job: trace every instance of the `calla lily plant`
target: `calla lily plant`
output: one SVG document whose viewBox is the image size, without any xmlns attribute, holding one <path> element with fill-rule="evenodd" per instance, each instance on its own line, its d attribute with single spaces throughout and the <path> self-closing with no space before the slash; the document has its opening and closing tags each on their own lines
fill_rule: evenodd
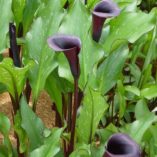
<svg viewBox="0 0 157 157">
<path fill-rule="evenodd" d="M 117 5 L 116 3 L 115 3 L 111 0 L 103 0 L 99 2 L 94 8 L 92 12 L 92 17 L 93 21 L 92 28 L 92 36 L 95 41 L 98 42 L 101 36 L 102 31 L 104 23 L 106 20 L 106 19 L 118 16 L 120 12 L 120 10 Z"/>
<path fill-rule="evenodd" d="M 149 7 L 145 7 L 146 2 L 136 0 L 132 1 L 124 0 L 29 0 L 0 0 L 0 41 L 0 110 L 6 113 L 10 110 L 11 124 L 8 117 L 4 113 L 0 113 L 0 157 L 148 157 L 153 157 L 157 156 L 156 136 L 157 124 L 156 108 L 157 100 L 157 65 L 156 45 L 157 37 L 156 19 L 157 14 L 154 1 Z M 38 105 L 40 103 L 39 98 L 43 91 L 48 95 L 48 100 L 43 100 L 47 106 L 40 106 L 44 115 L 44 123 L 40 116 Z M 8 91 L 12 106 L 9 110 L 4 107 L 8 105 L 9 101 L 4 106 L 1 94 Z M 49 120 L 50 115 L 53 120 Z M 45 110 L 49 110 L 44 114 Z"/>
</svg>

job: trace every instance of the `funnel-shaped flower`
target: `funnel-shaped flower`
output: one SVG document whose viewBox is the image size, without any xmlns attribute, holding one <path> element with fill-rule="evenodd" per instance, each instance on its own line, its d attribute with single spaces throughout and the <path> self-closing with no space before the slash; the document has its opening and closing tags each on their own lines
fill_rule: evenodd
<svg viewBox="0 0 157 157">
<path fill-rule="evenodd" d="M 97 4 L 94 8 L 93 13 L 92 11 L 93 25 L 92 31 L 93 41 L 94 39 L 97 43 L 98 42 L 101 36 L 103 25 L 106 19 L 109 18 L 114 17 L 119 15 L 120 11 L 120 10 L 116 4 L 111 0 L 103 0 Z"/>
<path fill-rule="evenodd" d="M 104 155 L 104 157 L 140 157 L 140 149 L 139 147 L 128 135 L 119 133 L 117 134 L 115 134 L 111 136 L 107 144 L 107 149 Z"/>
<path fill-rule="evenodd" d="M 78 54 L 79 54 L 81 46 L 81 42 L 79 38 L 74 36 L 68 35 L 62 35 L 58 34 L 53 36 L 48 39 L 48 43 L 51 48 L 57 52 L 64 52 L 65 55 L 68 60 L 68 61 L 70 65 L 71 71 L 74 78 L 78 78 L 80 73 L 79 62 Z"/>
</svg>

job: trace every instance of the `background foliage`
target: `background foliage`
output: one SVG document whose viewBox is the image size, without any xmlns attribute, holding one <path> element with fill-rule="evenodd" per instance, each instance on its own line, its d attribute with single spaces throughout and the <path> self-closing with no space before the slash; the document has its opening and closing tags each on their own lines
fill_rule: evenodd
<svg viewBox="0 0 157 157">
<path fill-rule="evenodd" d="M 61 143 L 62 139 L 67 138 L 64 132 L 66 125 L 61 128 L 46 129 L 42 121 L 41 121 L 27 104 L 25 98 L 21 96 L 25 87 L 26 78 L 29 81 L 32 89 L 33 103 L 35 105 L 42 90 L 46 90 L 49 94 L 55 104 L 60 115 L 62 115 L 63 109 L 62 95 L 73 91 L 73 80 L 68 63 L 64 55 L 55 53 L 48 47 L 47 38 L 57 33 L 61 33 L 75 35 L 81 39 L 82 45 L 81 51 L 79 57 L 80 61 L 81 75 L 79 81 L 79 87 L 84 96 L 78 111 L 76 131 L 76 137 L 77 137 L 75 150 L 69 157 L 86 156 L 100 157 L 104 154 L 106 141 L 113 133 L 120 132 L 128 134 L 139 144 L 144 156 L 153 157 L 157 156 L 157 118 L 156 114 L 157 108 L 157 24 L 157 2 L 154 0 L 114 0 L 122 10 L 118 17 L 106 21 L 104 25 L 100 42 L 96 43 L 91 36 L 91 29 L 92 23 L 91 12 L 94 6 L 99 0 L 88 0 L 86 6 L 83 0 L 69 0 L 67 10 L 65 7 L 66 0 L 0 0 L 0 35 L 0 94 L 7 91 L 15 100 L 19 99 L 20 107 L 14 118 L 15 120 L 14 129 L 20 140 L 20 151 L 26 155 L 32 157 L 36 156 L 41 157 L 59 157 L 63 156 L 63 147 Z M 14 66 L 12 60 L 2 56 L 5 49 L 9 48 L 9 22 L 14 22 L 17 29 L 17 41 L 22 48 L 22 67 L 18 68 Z M 10 124 L 9 120 L 2 112 L 0 115 L 0 131 L 4 138 L 2 145 L 0 145 L 0 156 L 5 157 L 17 156 L 16 150 L 11 144 L 9 137 Z M 23 28 L 23 33 L 22 37 L 18 35 L 21 25 Z"/>
</svg>

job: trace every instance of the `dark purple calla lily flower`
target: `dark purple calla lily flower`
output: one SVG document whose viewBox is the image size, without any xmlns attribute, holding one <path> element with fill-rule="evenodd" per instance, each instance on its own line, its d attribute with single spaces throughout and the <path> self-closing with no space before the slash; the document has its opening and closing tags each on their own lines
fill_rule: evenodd
<svg viewBox="0 0 157 157">
<path fill-rule="evenodd" d="M 78 54 L 79 54 L 81 46 L 81 42 L 79 38 L 71 35 L 67 35 L 60 34 L 56 35 L 55 35 L 49 38 L 48 39 L 48 43 L 49 45 L 54 51 L 59 52 L 64 52 L 65 55 L 68 60 L 68 62 L 69 62 L 72 74 L 75 77 L 73 78 L 78 78 L 80 73 L 79 62 Z"/>
<path fill-rule="evenodd" d="M 92 11 L 93 23 L 92 33 L 93 41 L 94 39 L 97 43 L 99 41 L 101 34 L 103 26 L 104 23 L 107 18 L 109 18 L 114 17 L 119 15 L 120 11 L 120 10 L 116 4 L 111 0 L 103 0 L 97 4 L 94 8 L 93 13 Z"/>
<path fill-rule="evenodd" d="M 109 140 L 107 144 L 107 148 L 105 153 L 104 156 L 105 157 L 140 157 L 141 155 L 140 148 L 128 135 L 120 133 L 118 133 L 113 135 L 112 135 Z"/>
</svg>

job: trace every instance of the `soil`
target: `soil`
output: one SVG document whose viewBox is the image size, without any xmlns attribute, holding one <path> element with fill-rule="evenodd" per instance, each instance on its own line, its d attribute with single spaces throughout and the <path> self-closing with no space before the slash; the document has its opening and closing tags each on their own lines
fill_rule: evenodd
<svg viewBox="0 0 157 157">
<path fill-rule="evenodd" d="M 47 128 L 51 128 L 54 127 L 55 121 L 55 113 L 51 108 L 52 102 L 48 94 L 44 91 L 42 92 L 41 93 L 37 103 L 36 114 L 40 117 Z M 13 128 L 13 124 L 12 109 L 12 105 L 11 100 L 9 94 L 9 93 L 5 92 L 7 93 L 0 94 L 0 112 L 4 113 L 9 118 L 11 123 L 10 138 L 12 143 L 15 144 L 16 144 L 16 141 L 14 137 Z M 3 53 L 3 57 L 8 57 L 9 55 L 9 51 L 8 49 Z M 2 141 L 3 137 L 1 133 L 0 134 L 0 144 Z M 31 101 L 30 99 L 30 103 L 31 105 Z"/>
<path fill-rule="evenodd" d="M 52 102 L 48 94 L 44 91 L 43 91 L 40 96 L 37 103 L 37 108 L 36 113 L 42 120 L 47 128 L 52 128 L 54 125 L 55 121 L 54 116 L 55 118 L 55 113 L 53 112 L 51 108 Z M 0 112 L 4 113 L 9 118 L 11 123 L 10 138 L 13 144 L 17 143 L 16 142 L 13 135 L 14 135 L 13 132 L 13 123 L 12 110 L 12 106 L 9 94 L 7 93 L 2 93 L 4 94 L 0 94 Z M 3 137 L 0 133 L 0 141 L 2 141 Z M 31 101 L 30 102 L 31 104 Z"/>
</svg>

